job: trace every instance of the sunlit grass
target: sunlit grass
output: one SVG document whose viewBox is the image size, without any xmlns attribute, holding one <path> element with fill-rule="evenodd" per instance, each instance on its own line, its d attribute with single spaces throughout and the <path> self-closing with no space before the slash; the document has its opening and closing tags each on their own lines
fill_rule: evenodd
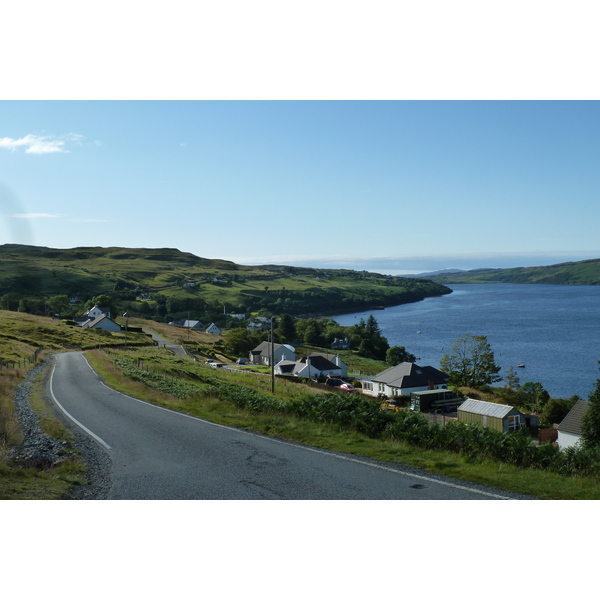
<svg viewBox="0 0 600 600">
<path fill-rule="evenodd" d="M 103 377 L 108 376 L 112 387 L 139 398 L 210 421 L 256 432 L 292 442 L 309 445 L 313 447 L 363 456 L 376 460 L 417 467 L 438 474 L 531 496 L 550 499 L 600 499 L 600 483 L 592 478 L 567 477 L 540 470 L 519 468 L 493 461 L 477 462 L 464 455 L 436 450 L 427 450 L 393 440 L 373 439 L 342 427 L 303 420 L 289 415 L 257 413 L 236 408 L 232 403 L 213 397 L 199 396 L 181 400 L 166 396 L 139 382 L 131 382 L 111 360 L 100 352 L 88 353 L 91 363 Z M 218 374 L 225 381 L 229 375 L 225 373 Z"/>
</svg>

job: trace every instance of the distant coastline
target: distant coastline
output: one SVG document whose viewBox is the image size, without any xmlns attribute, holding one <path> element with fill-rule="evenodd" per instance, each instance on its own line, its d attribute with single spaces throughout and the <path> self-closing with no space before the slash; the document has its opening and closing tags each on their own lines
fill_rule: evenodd
<svg viewBox="0 0 600 600">
<path fill-rule="evenodd" d="M 432 274 L 426 278 L 444 284 L 493 283 L 535 284 L 558 285 L 600 285 L 600 259 L 590 259 L 581 261 L 561 263 L 547 266 L 529 267 L 521 267 L 501 269 L 493 268 Z"/>
</svg>

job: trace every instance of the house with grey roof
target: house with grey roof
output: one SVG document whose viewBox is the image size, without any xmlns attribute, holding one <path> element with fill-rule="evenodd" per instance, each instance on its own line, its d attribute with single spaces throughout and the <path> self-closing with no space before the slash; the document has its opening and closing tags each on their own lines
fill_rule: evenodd
<svg viewBox="0 0 600 600">
<path fill-rule="evenodd" d="M 219 335 L 222 333 L 221 329 L 213 322 L 206 328 L 205 332 L 208 333 L 212 334 Z"/>
<path fill-rule="evenodd" d="M 347 376 L 348 368 L 337 355 L 331 360 L 320 354 L 313 353 L 307 357 L 304 357 L 297 361 L 283 359 L 275 365 L 274 370 L 276 374 L 291 375 L 302 377 L 324 377 L 328 376 L 337 377 L 342 377 Z"/>
<path fill-rule="evenodd" d="M 349 349 L 350 347 L 349 339 L 347 337 L 343 338 L 334 338 L 334 341 L 331 343 L 330 348 L 334 350 L 337 349 Z"/>
<path fill-rule="evenodd" d="M 380 395 L 391 397 L 405 395 L 409 395 L 413 392 L 435 389 L 445 389 L 448 385 L 448 375 L 430 366 L 420 366 L 415 363 L 407 362 L 402 362 L 381 372 L 370 379 L 363 381 L 363 393 L 376 397 Z"/>
<path fill-rule="evenodd" d="M 578 400 L 561 422 L 556 428 L 558 432 L 557 443 L 561 450 L 570 447 L 572 447 L 580 443 L 582 434 L 581 427 L 582 420 L 589 407 L 589 402 L 582 400 Z"/>
<path fill-rule="evenodd" d="M 271 342 L 267 341 L 263 341 L 249 353 L 249 360 L 250 364 L 269 366 L 271 365 Z M 274 364 L 276 364 L 283 360 L 292 361 L 292 362 L 296 361 L 296 357 L 295 348 L 288 344 L 281 344 L 275 343 L 273 346 Z"/>
<path fill-rule="evenodd" d="M 80 325 L 84 328 L 95 329 L 99 329 L 112 332 L 120 332 L 122 329 L 120 325 L 113 321 L 105 314 L 102 314 L 95 319 L 91 319 Z"/>
</svg>

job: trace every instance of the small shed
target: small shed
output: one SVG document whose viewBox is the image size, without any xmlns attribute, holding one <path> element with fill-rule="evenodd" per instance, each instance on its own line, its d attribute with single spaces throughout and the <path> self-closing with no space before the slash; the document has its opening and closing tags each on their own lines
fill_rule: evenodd
<svg viewBox="0 0 600 600">
<path fill-rule="evenodd" d="M 500 404 L 467 398 L 458 408 L 458 420 L 463 422 L 481 425 L 503 432 L 519 430 L 524 424 L 523 414 L 517 409 L 509 405 Z"/>
</svg>

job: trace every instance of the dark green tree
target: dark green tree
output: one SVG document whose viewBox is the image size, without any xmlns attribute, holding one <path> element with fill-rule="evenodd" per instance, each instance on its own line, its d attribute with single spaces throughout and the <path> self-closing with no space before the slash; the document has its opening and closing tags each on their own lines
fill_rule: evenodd
<svg viewBox="0 0 600 600">
<path fill-rule="evenodd" d="M 518 388 L 520 392 L 526 395 L 529 405 L 532 410 L 538 410 L 542 408 L 550 398 L 549 393 L 545 390 L 540 382 L 526 382 Z"/>
<path fill-rule="evenodd" d="M 51 311 L 52 316 L 58 315 L 62 316 L 66 316 L 69 311 L 70 307 L 69 299 L 67 295 L 58 295 L 51 297 L 48 301 L 48 305 Z"/>
<path fill-rule="evenodd" d="M 294 320 L 292 316 L 288 314 L 284 314 L 279 318 L 275 334 L 275 338 L 281 343 L 292 343 L 296 338 L 296 330 Z"/>
<path fill-rule="evenodd" d="M 568 413 L 577 401 L 581 399 L 579 396 L 575 395 L 568 399 L 549 399 L 540 413 L 540 421 L 551 427 L 555 424 L 560 423 Z"/>
<path fill-rule="evenodd" d="M 262 340 L 264 334 L 251 332 L 246 329 L 237 328 L 227 330 L 224 334 L 224 342 L 225 346 L 230 353 L 237 356 L 247 356 L 251 350 L 255 348 Z"/>
<path fill-rule="evenodd" d="M 477 336 L 466 334 L 456 340 L 452 348 L 453 353 L 444 355 L 440 362 L 440 368 L 449 375 L 449 384 L 457 386 L 464 386 L 476 388 L 501 380 L 498 374 L 501 368 L 495 363 L 495 356 L 486 336 L 481 335 Z"/>
<path fill-rule="evenodd" d="M 394 366 L 402 362 L 408 362 L 415 363 L 416 357 L 414 354 L 407 352 L 404 346 L 392 346 L 387 350 L 385 360 L 388 365 Z"/>
<path fill-rule="evenodd" d="M 366 335 L 373 339 L 381 335 L 381 330 L 376 319 L 375 319 L 373 315 L 370 315 L 367 320 L 365 326 L 365 331 Z"/>
<path fill-rule="evenodd" d="M 314 345 L 319 344 L 321 337 L 320 333 L 320 329 L 317 323 L 314 319 L 310 319 L 304 330 L 304 343 Z"/>
<path fill-rule="evenodd" d="M 518 388 L 520 384 L 519 376 L 518 377 L 513 366 L 511 366 L 507 371 L 506 375 L 504 376 L 504 380 L 506 384 L 506 388 L 511 391 Z"/>
<path fill-rule="evenodd" d="M 589 406 L 582 419 L 581 427 L 582 441 L 585 446 L 592 447 L 596 447 L 600 446 L 600 379 L 597 379 L 595 387 L 588 398 Z"/>
</svg>

